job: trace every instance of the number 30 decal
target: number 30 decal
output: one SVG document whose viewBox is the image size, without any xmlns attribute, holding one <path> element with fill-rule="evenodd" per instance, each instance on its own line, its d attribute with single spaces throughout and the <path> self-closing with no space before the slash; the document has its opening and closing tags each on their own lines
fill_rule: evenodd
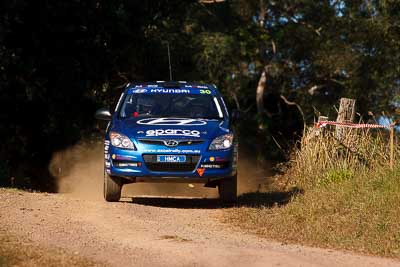
<svg viewBox="0 0 400 267">
<path fill-rule="evenodd" d="M 205 90 L 201 89 L 200 92 L 200 94 L 211 94 L 211 91 L 209 90 Z"/>
</svg>

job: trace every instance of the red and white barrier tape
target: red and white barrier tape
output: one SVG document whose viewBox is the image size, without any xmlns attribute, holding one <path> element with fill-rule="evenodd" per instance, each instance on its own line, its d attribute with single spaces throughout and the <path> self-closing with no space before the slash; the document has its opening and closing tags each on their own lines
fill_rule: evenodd
<svg viewBox="0 0 400 267">
<path fill-rule="evenodd" d="M 353 128 L 385 128 L 389 129 L 393 126 L 389 125 L 370 124 L 357 124 L 345 122 L 326 121 L 321 121 L 317 123 L 316 122 L 316 127 L 319 128 L 326 127 L 324 126 L 331 125 L 340 126 L 344 127 Z"/>
</svg>

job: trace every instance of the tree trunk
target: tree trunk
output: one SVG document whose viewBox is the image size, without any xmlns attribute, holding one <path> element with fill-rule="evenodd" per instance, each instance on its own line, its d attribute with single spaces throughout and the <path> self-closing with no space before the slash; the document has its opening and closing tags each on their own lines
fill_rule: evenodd
<svg viewBox="0 0 400 267">
<path fill-rule="evenodd" d="M 233 99 L 236 105 L 236 109 L 239 111 L 241 111 L 240 103 L 238 98 L 236 90 L 232 89 L 230 92 Z"/>
<path fill-rule="evenodd" d="M 261 121 L 265 113 L 264 102 L 264 94 L 266 82 L 266 68 L 263 69 L 265 70 L 263 70 L 257 86 L 256 95 L 256 99 L 258 115 L 260 121 L 259 124 L 259 128 L 261 129 L 263 128 L 262 123 Z"/>
</svg>

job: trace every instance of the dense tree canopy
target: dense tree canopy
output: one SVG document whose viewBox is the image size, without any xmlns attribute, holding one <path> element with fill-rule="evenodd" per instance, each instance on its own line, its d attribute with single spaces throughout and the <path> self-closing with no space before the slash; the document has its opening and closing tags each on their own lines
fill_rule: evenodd
<svg viewBox="0 0 400 267">
<path fill-rule="evenodd" d="M 400 2 L 392 0 L 325 0 L 321 1 L 301 0 L 271 1 L 267 0 L 185 1 L 168 0 L 140 1 L 115 0 L 111 1 L 39 1 L 16 0 L 0 2 L 0 89 L 1 95 L 0 132 L 3 142 L 0 151 L 0 182 L 7 185 L 10 176 L 46 176 L 47 164 L 52 152 L 72 144 L 92 132 L 94 123 L 93 112 L 102 105 L 112 106 L 126 83 L 130 81 L 169 80 L 167 44 L 171 47 L 173 77 L 177 80 L 191 80 L 215 83 L 223 92 L 231 106 L 236 108 L 252 119 L 257 114 L 256 89 L 263 72 L 265 78 L 264 99 L 265 113 L 259 113 L 257 119 L 270 128 L 269 135 L 275 134 L 274 130 L 292 117 L 282 117 L 282 109 L 273 98 L 283 96 L 289 101 L 295 101 L 303 110 L 308 123 L 319 113 L 334 116 L 333 106 L 341 96 L 357 98 L 359 112 L 363 117 L 370 111 L 394 116 L 399 105 L 400 67 Z M 51 180 L 36 183 L 36 187 L 51 188 Z M 249 136 L 258 130 L 255 124 L 254 131 L 243 132 Z"/>
</svg>

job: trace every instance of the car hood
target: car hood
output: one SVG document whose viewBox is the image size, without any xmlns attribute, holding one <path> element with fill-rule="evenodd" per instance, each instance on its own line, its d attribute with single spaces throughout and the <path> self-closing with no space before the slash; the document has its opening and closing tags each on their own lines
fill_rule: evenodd
<svg viewBox="0 0 400 267">
<path fill-rule="evenodd" d="M 158 139 L 163 138 L 170 138 L 211 139 L 229 132 L 226 121 L 216 120 L 196 119 L 174 118 L 146 118 L 144 119 L 131 119 L 119 120 L 113 125 L 112 130 L 126 135 L 132 138 L 154 138 Z"/>
</svg>

